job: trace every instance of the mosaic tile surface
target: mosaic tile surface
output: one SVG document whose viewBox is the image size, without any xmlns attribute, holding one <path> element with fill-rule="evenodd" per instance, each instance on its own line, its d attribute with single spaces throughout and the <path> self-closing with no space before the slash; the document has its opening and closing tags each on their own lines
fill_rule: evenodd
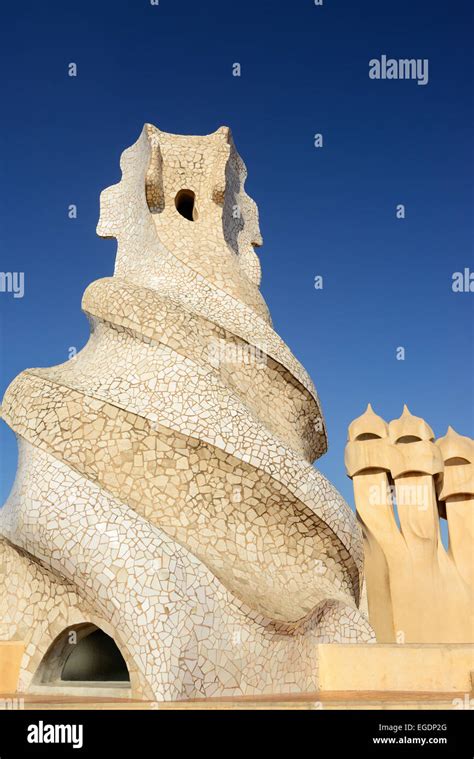
<svg viewBox="0 0 474 759">
<path fill-rule="evenodd" d="M 353 514 L 335 488 L 311 465 L 326 449 L 326 432 L 318 397 L 310 378 L 274 330 L 260 290 L 260 264 L 254 248 L 262 244 L 256 205 L 244 191 L 246 170 L 226 127 L 204 137 L 170 135 L 147 124 L 136 144 L 121 155 L 122 181 L 102 193 L 98 234 L 118 239 L 115 275 L 90 284 L 82 301 L 91 325 L 90 341 L 74 359 L 54 368 L 25 370 L 6 390 L 1 415 L 19 437 L 20 459 L 15 487 L 0 514 L 0 616 L 2 637 L 22 636 L 27 644 L 21 675 L 23 688 L 30 688 L 43 656 L 60 631 L 73 624 L 92 622 L 114 638 L 126 661 L 134 693 L 159 700 L 198 696 L 237 695 L 315 690 L 318 684 L 317 642 L 365 642 L 375 640 L 360 600 L 363 575 L 362 538 Z"/>
</svg>

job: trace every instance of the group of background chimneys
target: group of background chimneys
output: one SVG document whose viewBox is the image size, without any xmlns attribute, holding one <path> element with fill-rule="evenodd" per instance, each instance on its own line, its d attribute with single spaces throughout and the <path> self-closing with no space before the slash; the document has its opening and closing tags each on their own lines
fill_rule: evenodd
<svg viewBox="0 0 474 759">
<path fill-rule="evenodd" d="M 450 426 L 445 436 L 435 440 L 433 430 L 422 418 L 413 416 L 405 405 L 401 417 L 388 423 L 375 413 L 369 403 L 366 412 L 350 424 L 345 456 L 346 471 L 353 482 L 356 510 L 364 534 L 365 572 L 369 617 L 379 642 L 471 642 L 474 638 L 473 596 L 474 566 L 473 542 L 474 534 L 474 440 L 456 433 Z M 447 519 L 449 547 L 445 548 L 441 539 L 439 517 Z"/>
</svg>

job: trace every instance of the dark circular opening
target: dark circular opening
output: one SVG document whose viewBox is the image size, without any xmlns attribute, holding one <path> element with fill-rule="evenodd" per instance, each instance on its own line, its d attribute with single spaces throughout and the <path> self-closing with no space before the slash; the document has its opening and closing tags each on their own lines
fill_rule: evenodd
<svg viewBox="0 0 474 759">
<path fill-rule="evenodd" d="M 178 192 L 175 199 L 175 206 L 180 215 L 190 221 L 196 220 L 197 216 L 195 205 L 195 196 L 194 192 L 188 189 L 183 189 Z"/>
</svg>

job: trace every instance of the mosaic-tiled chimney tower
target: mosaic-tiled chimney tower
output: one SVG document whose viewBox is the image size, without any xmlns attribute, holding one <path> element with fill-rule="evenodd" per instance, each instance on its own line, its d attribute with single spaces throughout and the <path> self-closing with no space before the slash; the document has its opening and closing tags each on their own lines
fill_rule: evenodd
<svg viewBox="0 0 474 759">
<path fill-rule="evenodd" d="M 362 571 L 362 539 L 352 512 L 334 488 L 311 464 L 326 450 L 326 434 L 316 391 L 308 375 L 273 329 L 260 289 L 260 264 L 253 247 L 261 245 L 257 208 L 244 190 L 246 169 L 225 126 L 205 137 L 171 135 L 146 124 L 138 141 L 121 156 L 122 180 L 102 193 L 98 235 L 119 240 L 114 276 L 94 282 L 85 292 L 82 305 L 91 323 L 91 339 L 76 357 L 55 368 L 26 370 L 7 388 L 2 415 L 18 436 L 21 457 L 14 489 L 0 513 L 0 561 L 4 574 L 0 603 L 3 636 L 26 640 L 19 685 L 25 690 L 59 679 L 71 648 L 58 643 L 65 630 L 100 629 L 113 638 L 127 663 L 133 695 L 160 700 L 207 696 L 311 691 L 318 687 L 317 642 L 368 642 L 374 635 L 359 606 Z"/>
</svg>

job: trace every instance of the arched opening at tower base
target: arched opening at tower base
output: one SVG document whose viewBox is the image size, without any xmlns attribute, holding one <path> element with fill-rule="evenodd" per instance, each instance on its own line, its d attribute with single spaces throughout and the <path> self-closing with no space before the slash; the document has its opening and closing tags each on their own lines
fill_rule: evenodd
<svg viewBox="0 0 474 759">
<path fill-rule="evenodd" d="M 124 657 L 114 640 L 102 630 L 92 623 L 83 623 L 65 628 L 56 638 L 50 646 L 43 658 L 33 679 L 32 685 L 35 690 L 49 688 L 64 690 L 79 688 L 85 693 L 90 689 L 97 693 L 98 690 L 130 690 L 130 676 Z"/>
</svg>

